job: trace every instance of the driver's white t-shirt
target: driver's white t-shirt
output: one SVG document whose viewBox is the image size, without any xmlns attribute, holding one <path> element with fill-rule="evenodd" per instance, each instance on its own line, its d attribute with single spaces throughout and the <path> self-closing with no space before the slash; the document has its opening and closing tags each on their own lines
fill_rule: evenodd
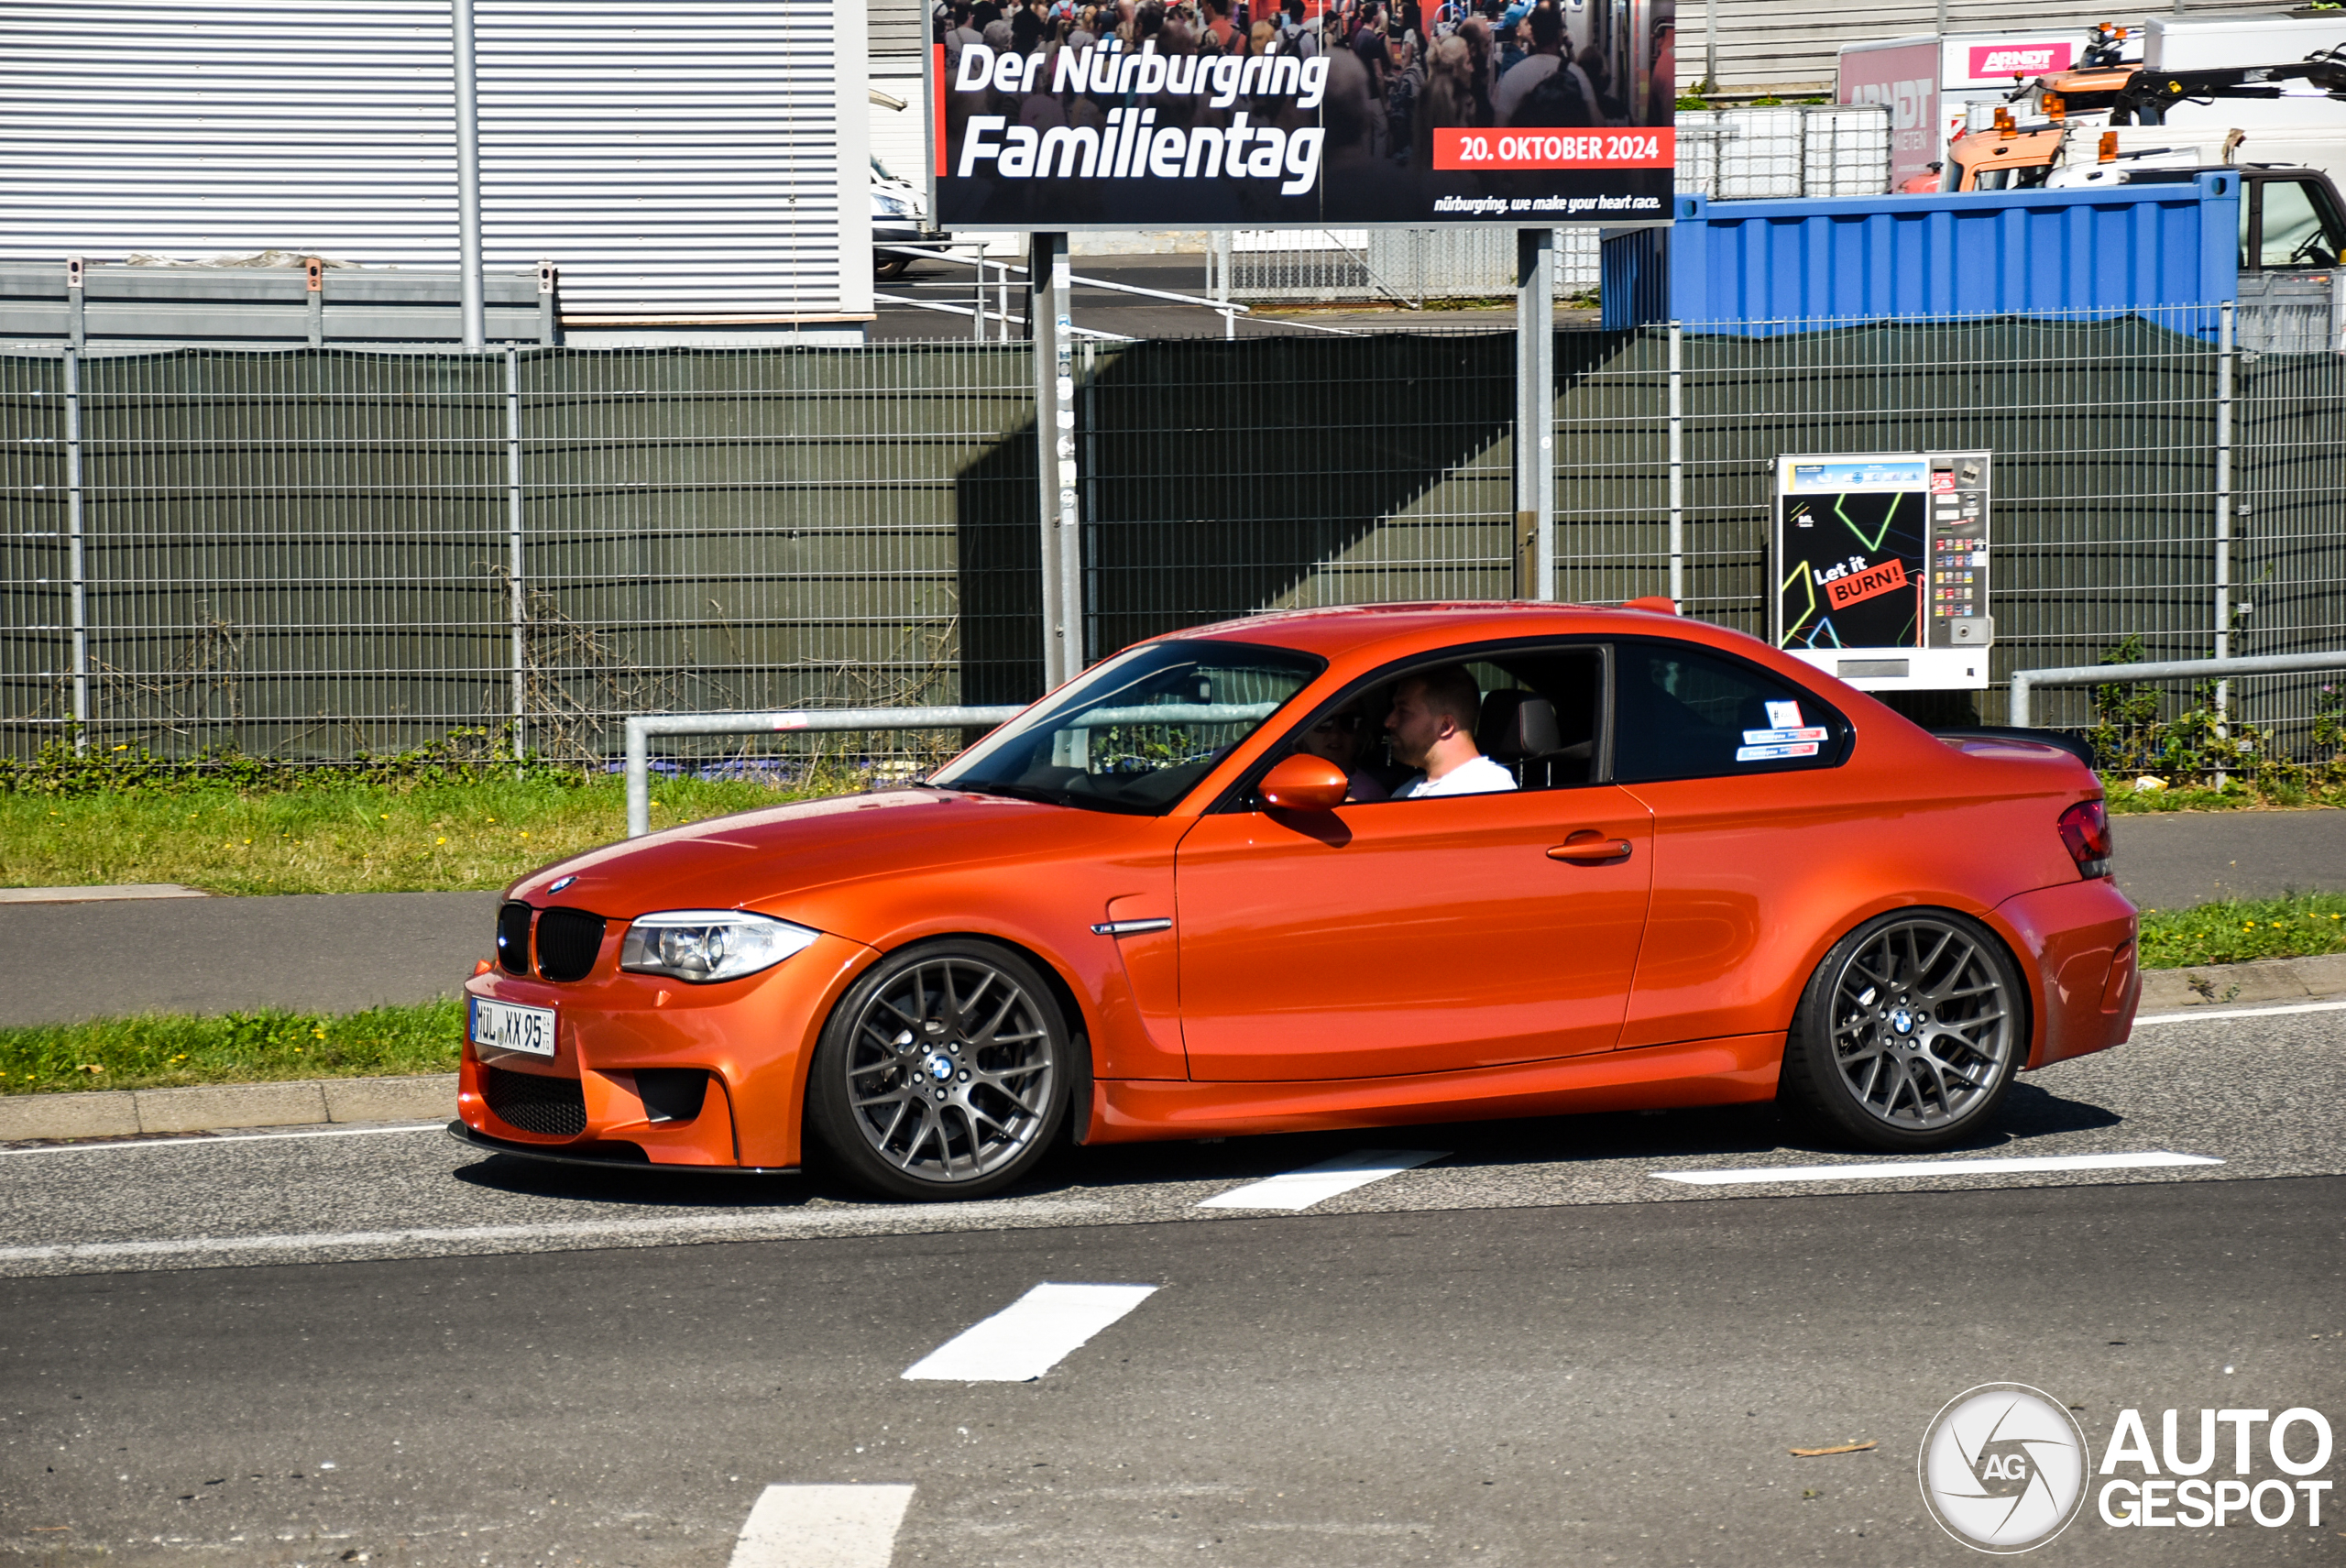
<svg viewBox="0 0 2346 1568">
<path fill-rule="evenodd" d="M 1432 782 L 1420 774 L 1405 784 L 1394 793 L 1394 799 L 1471 795 L 1513 791 L 1518 786 L 1509 770 L 1485 756 L 1477 756 Z"/>
</svg>

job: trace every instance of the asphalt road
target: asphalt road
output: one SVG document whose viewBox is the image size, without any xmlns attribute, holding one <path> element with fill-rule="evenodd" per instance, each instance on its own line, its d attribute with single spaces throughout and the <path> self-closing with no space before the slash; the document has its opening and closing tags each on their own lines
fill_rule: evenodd
<svg viewBox="0 0 2346 1568">
<path fill-rule="evenodd" d="M 55 1022 L 149 1011 L 217 1012 L 265 1004 L 331 1012 L 454 993 L 477 959 L 490 956 L 496 894 L 484 893 L 322 895 L 0 906 L 0 1025 Z M 2171 909 L 2220 896 L 2260 896 L 2292 891 L 2346 890 L 2346 812 L 2320 811 L 2180 814 L 2121 818 L 2116 829 L 2119 884 L 2140 905 Z M 60 952 L 102 956 L 103 969 L 58 961 Z"/>
<path fill-rule="evenodd" d="M 2183 1153 L 2222 1164 L 1933 1177 L 1918 1170 L 1818 1186 L 1786 1179 L 1800 1167 L 1863 1168 L 1856 1157 L 1787 1142 L 1768 1111 L 1609 1117 L 1073 1152 L 1032 1189 L 977 1206 L 873 1207 L 792 1179 L 664 1180 L 483 1161 L 432 1130 L 0 1153 L 0 1551 L 26 1563 L 723 1564 L 769 1485 L 911 1487 L 869 1561 L 938 1564 L 1834 1563 L 1973 1562 L 1923 1510 L 1915 1447 L 1936 1409 L 1980 1382 L 2025 1382 L 2071 1406 L 2097 1458 L 2123 1409 L 2183 1410 L 2187 1451 L 2198 1409 L 2346 1409 L 2346 1144 L 2333 1109 L 2346 1088 L 2346 1010 L 2144 1024 L 2131 1046 L 2029 1079 L 2004 1128 L 1959 1159 Z M 1157 1287 L 1031 1383 L 907 1380 L 917 1362 L 1047 1280 Z M 2043 1562 L 2337 1561 L 2346 1507 L 2333 1501 L 2320 1525 L 2116 1530 L 2088 1508 Z M 1253 1180 L 1365 1146 L 1451 1153 L 1292 1213 L 1200 1207 Z M 1748 1186 L 1688 1186 L 1655 1173 L 1775 1172 Z M 2259 1441 L 2245 1482 L 2282 1479 Z M 1855 1442 L 1875 1448 L 1805 1459 L 1786 1451 Z"/>
</svg>

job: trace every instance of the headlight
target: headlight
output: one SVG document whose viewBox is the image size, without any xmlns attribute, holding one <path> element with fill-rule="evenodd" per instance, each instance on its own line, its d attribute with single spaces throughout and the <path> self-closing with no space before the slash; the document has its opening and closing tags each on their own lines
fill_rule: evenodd
<svg viewBox="0 0 2346 1568">
<path fill-rule="evenodd" d="M 913 209 L 910 203 L 894 196 L 875 192 L 871 196 L 875 216 L 908 217 L 913 215 Z"/>
<path fill-rule="evenodd" d="M 682 910 L 649 914 L 634 920 L 623 938 L 619 966 L 623 970 L 666 975 L 695 983 L 728 981 L 758 972 L 804 949 L 817 939 L 820 933 L 780 919 L 749 913 L 714 910 Z"/>
</svg>

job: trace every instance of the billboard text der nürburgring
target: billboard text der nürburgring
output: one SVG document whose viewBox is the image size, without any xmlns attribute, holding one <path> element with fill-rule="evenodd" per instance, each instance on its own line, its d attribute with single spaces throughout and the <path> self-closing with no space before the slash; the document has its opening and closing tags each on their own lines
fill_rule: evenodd
<svg viewBox="0 0 2346 1568">
<path fill-rule="evenodd" d="M 1431 46 L 1372 4 L 1256 25 L 1249 31 L 1210 5 L 1201 27 L 1146 4 L 1121 27 L 1059 7 L 1047 34 L 1024 49 L 959 5 L 929 50 L 933 213 L 939 227 L 1046 230 L 1496 225 L 1513 227 L 1650 225 L 1667 222 L 1675 156 L 1673 8 L 1669 0 L 1595 0 L 1484 16 L 1452 3 L 1433 15 Z"/>
</svg>

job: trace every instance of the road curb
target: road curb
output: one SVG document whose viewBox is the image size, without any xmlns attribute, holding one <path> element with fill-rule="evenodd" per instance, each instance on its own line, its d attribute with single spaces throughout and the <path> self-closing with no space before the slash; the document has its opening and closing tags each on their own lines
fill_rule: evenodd
<svg viewBox="0 0 2346 1568">
<path fill-rule="evenodd" d="M 158 1134 L 217 1132 L 257 1127 L 446 1119 L 455 1114 L 456 1074 L 442 1074 L 239 1083 L 124 1091 L 76 1091 L 0 1097 L 0 1141 L 97 1138 Z"/>
<path fill-rule="evenodd" d="M 2308 1001 L 2346 993 L 2346 953 L 2145 971 L 2140 1011 L 2144 1014 L 2176 1012 L 2200 1007 Z"/>
</svg>

